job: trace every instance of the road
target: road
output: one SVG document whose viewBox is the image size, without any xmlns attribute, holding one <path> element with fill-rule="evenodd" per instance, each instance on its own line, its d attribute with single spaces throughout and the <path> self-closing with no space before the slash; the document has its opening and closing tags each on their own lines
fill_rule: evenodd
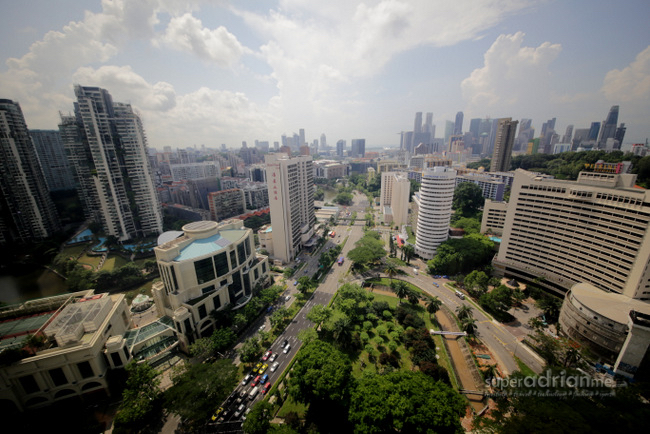
<svg viewBox="0 0 650 434">
<path fill-rule="evenodd" d="M 305 317 L 316 304 L 327 305 L 341 284 L 345 283 L 346 276 L 351 265 L 351 261 L 346 261 L 340 266 L 335 264 L 310 298 L 296 315 L 293 320 L 268 349 L 278 354 L 276 361 L 280 363 L 278 368 L 274 373 L 267 369 L 264 373 L 269 375 L 269 381 L 273 386 L 298 351 L 302 343 L 298 338 L 299 332 L 315 325 Z M 318 263 L 321 252 L 343 242 L 347 236 L 347 241 L 341 253 L 344 257 L 354 247 L 354 243 L 362 237 L 364 222 L 357 222 L 354 226 L 340 225 L 332 229 L 338 234 L 332 239 L 328 239 L 322 249 L 311 255 L 304 254 L 299 257 L 304 265 L 292 279 L 285 294 L 291 296 L 291 302 L 295 301 L 296 288 L 292 282 L 305 275 L 313 276 L 318 269 Z M 220 423 L 208 426 L 208 432 L 225 432 L 241 430 L 242 419 L 233 415 L 242 403 L 245 408 L 250 408 L 257 402 L 263 398 L 264 394 L 258 393 L 252 400 L 248 396 L 252 389 L 250 382 L 246 384 L 239 384 L 228 399 L 223 404 L 225 417 Z M 269 328 L 268 314 L 264 319 L 259 320 L 258 324 L 254 324 L 249 334 L 254 335 L 261 326 Z M 284 354 L 283 344 L 287 340 L 291 349 Z"/>
</svg>

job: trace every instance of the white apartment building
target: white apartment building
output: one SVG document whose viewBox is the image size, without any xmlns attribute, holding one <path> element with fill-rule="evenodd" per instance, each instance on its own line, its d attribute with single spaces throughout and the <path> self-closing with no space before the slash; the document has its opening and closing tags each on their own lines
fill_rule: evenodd
<svg viewBox="0 0 650 434">
<path fill-rule="evenodd" d="M 208 178 L 221 178 L 221 170 L 220 163 L 216 161 L 204 161 L 206 162 L 178 164 L 169 164 L 172 180 L 175 181 L 190 180 Z"/>
<path fill-rule="evenodd" d="M 312 160 L 312 156 L 300 156 L 292 158 L 283 154 L 267 154 L 265 157 L 271 217 L 274 258 L 286 263 L 291 262 L 304 247 L 308 245 L 314 234 L 315 215 L 314 210 L 314 188 Z"/>
<path fill-rule="evenodd" d="M 210 312 L 221 309 L 230 303 L 236 308 L 243 306 L 250 300 L 257 285 L 265 285 L 268 279 L 268 257 L 255 254 L 252 230 L 244 227 L 242 221 L 234 219 L 220 223 L 209 221 L 202 221 L 190 223 L 184 226 L 182 232 L 174 231 L 166 232 L 159 237 L 159 245 L 154 248 L 162 280 L 153 284 L 152 291 L 159 314 L 173 319 L 184 349 L 198 338 L 210 336 L 214 330 L 214 320 L 210 317 Z"/>
<path fill-rule="evenodd" d="M 392 172 L 381 172 L 380 209 L 383 215 L 384 223 L 400 227 L 407 224 L 408 216 L 410 187 L 411 185 L 406 173 Z"/>
<path fill-rule="evenodd" d="M 452 210 L 452 205 L 455 186 L 456 171 L 444 166 L 438 166 L 431 169 L 424 169 L 422 174 L 420 191 L 414 195 L 414 200 L 417 211 L 416 244 L 415 249 L 417 254 L 423 258 L 431 260 L 434 256 L 437 248 L 440 244 L 448 239 L 449 227 Z"/>
</svg>

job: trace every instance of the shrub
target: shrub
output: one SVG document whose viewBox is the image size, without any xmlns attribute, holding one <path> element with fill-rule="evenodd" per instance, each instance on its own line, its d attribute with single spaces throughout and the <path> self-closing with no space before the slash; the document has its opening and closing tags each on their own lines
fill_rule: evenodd
<svg viewBox="0 0 650 434">
<path fill-rule="evenodd" d="M 389 310 L 384 310 L 382 315 L 383 315 L 384 320 L 390 321 L 391 319 L 392 321 L 393 316 L 392 312 Z M 393 323 L 388 323 L 391 324 Z"/>
</svg>

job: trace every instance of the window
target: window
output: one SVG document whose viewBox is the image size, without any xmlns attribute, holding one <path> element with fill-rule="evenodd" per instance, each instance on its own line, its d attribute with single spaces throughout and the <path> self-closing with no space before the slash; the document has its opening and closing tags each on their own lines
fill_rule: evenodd
<svg viewBox="0 0 650 434">
<path fill-rule="evenodd" d="M 215 290 L 215 285 L 209 285 L 209 286 L 202 288 L 202 294 L 205 294 L 211 292 Z"/>
<path fill-rule="evenodd" d="M 240 243 L 237 247 L 237 255 L 238 253 L 239 264 L 244 264 L 242 263 L 246 262 L 247 257 L 245 251 L 245 247 L 243 246 L 247 243 Z"/>
<path fill-rule="evenodd" d="M 266 273 L 266 264 L 264 261 L 262 264 L 262 272 L 263 274 Z"/>
<path fill-rule="evenodd" d="M 212 258 L 205 258 L 205 259 L 197 261 L 194 263 L 197 280 L 199 284 L 201 284 L 215 279 L 214 267 L 213 266 Z"/>
<path fill-rule="evenodd" d="M 255 268 L 254 271 L 254 280 L 257 280 L 259 276 L 258 268 Z"/>
<path fill-rule="evenodd" d="M 118 367 L 122 365 L 122 361 L 118 352 L 110 353 L 112 361 L 114 365 L 114 366 Z"/>
<path fill-rule="evenodd" d="M 49 370 L 49 374 L 55 386 L 60 386 L 64 385 L 68 383 L 68 381 L 62 369 L 63 368 L 57 368 Z"/>
<path fill-rule="evenodd" d="M 228 263 L 226 252 L 224 252 L 214 256 L 214 260 L 215 266 L 217 273 L 218 276 L 222 276 L 228 273 L 229 272 L 229 268 Z"/>
<path fill-rule="evenodd" d="M 201 320 L 205 318 L 207 316 L 207 312 L 205 304 L 203 304 L 198 307 L 198 311 L 199 317 Z"/>
<path fill-rule="evenodd" d="M 79 371 L 82 378 L 84 379 L 89 378 L 94 376 L 94 373 L 92 367 L 88 361 L 84 361 L 84 362 L 77 363 L 77 367 Z"/>
<path fill-rule="evenodd" d="M 219 295 L 217 295 L 213 300 L 215 310 L 220 308 L 221 306 L 221 299 Z"/>
<path fill-rule="evenodd" d="M 231 267 L 233 268 L 237 267 L 236 255 L 234 250 L 230 251 L 230 259 Z"/>
<path fill-rule="evenodd" d="M 37 383 L 33 375 L 28 375 L 19 378 L 19 381 L 22 387 L 28 395 L 29 394 L 34 393 L 40 391 L 40 388 Z"/>
</svg>

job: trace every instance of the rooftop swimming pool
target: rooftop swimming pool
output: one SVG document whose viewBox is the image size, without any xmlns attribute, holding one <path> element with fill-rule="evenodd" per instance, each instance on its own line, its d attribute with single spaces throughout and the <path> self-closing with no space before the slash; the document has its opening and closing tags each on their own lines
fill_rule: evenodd
<svg viewBox="0 0 650 434">
<path fill-rule="evenodd" d="M 493 236 L 489 236 L 488 238 L 493 241 L 497 243 L 501 243 L 501 238 L 499 237 Z"/>
</svg>

